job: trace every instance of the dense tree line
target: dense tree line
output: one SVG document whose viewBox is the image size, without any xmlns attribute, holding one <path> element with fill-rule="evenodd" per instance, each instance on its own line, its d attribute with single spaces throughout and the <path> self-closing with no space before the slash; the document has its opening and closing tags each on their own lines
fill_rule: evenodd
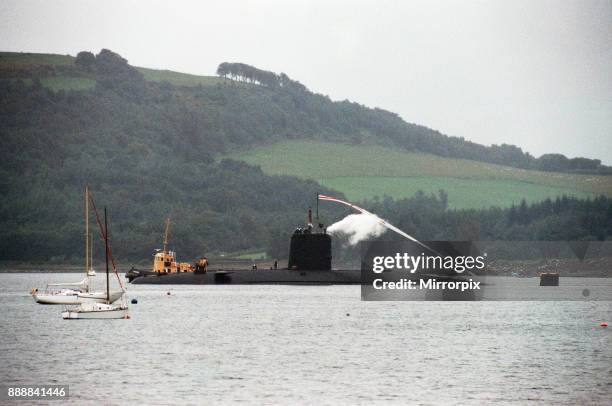
<svg viewBox="0 0 612 406">
<path fill-rule="evenodd" d="M 564 196 L 554 199 L 547 199 L 538 203 L 528 204 L 524 201 L 505 209 L 495 207 L 478 210 L 448 210 L 447 205 L 447 197 L 443 190 L 437 195 L 427 195 L 421 192 L 408 199 L 394 200 L 389 198 L 372 200 L 364 203 L 367 208 L 411 235 L 423 241 L 571 241 L 577 240 L 596 241 L 612 240 L 612 199 L 602 196 L 592 199 L 580 199 Z M 336 240 L 334 247 L 336 257 L 347 259 L 359 257 L 359 247 L 348 247 L 341 241 Z M 404 238 L 388 231 L 380 239 L 400 239 Z"/>
<path fill-rule="evenodd" d="M 459 157 L 491 160 L 512 160 L 515 166 L 527 165 L 526 155 L 513 146 L 487 147 L 443 135 L 426 128 L 405 122 L 392 113 L 347 102 L 332 102 L 329 98 L 309 92 L 298 83 L 279 75 L 280 85 L 268 85 L 253 75 L 258 86 L 241 86 L 232 81 L 214 86 L 183 87 L 147 81 L 120 56 L 105 49 L 98 54 L 80 53 L 74 66 L 22 69 L 32 75 L 30 83 L 19 79 L 15 70 L 0 71 L 0 131 L 4 153 L 0 165 L 0 220 L 0 259 L 27 260 L 48 260 L 54 257 L 80 258 L 82 254 L 82 190 L 89 183 L 99 204 L 110 207 L 113 244 L 118 257 L 140 260 L 148 258 L 152 249 L 158 246 L 165 216 L 173 217 L 173 239 L 183 260 L 207 253 L 266 247 L 272 256 L 285 256 L 288 233 L 303 222 L 305 208 L 313 203 L 316 191 L 339 195 L 312 182 L 285 177 L 267 177 L 259 169 L 239 162 L 219 159 L 223 154 L 241 148 L 291 138 L 304 138 L 353 143 L 370 142 Z M 486 232 L 489 222 L 501 225 L 510 212 L 499 209 L 458 214 L 441 209 L 426 222 L 409 216 L 414 204 L 423 201 L 433 209 L 437 205 L 429 197 L 417 196 L 413 201 L 367 201 L 366 205 L 425 239 L 434 234 L 437 220 L 454 218 L 458 225 L 443 229 L 451 236 L 450 230 L 470 229 L 457 218 L 478 218 L 480 230 Z M 84 91 L 51 91 L 40 84 L 43 74 L 72 74 L 96 79 L 96 88 Z M 516 234 L 544 238 L 545 227 L 534 220 L 503 225 Z M 576 238 L 609 238 L 609 230 L 599 234 L 580 225 L 572 229 Z M 580 221 L 583 211 L 573 217 L 569 212 L 546 221 Z M 340 208 L 330 208 L 326 213 L 328 223 L 346 213 Z M 490 234 L 497 237 L 505 235 L 501 231 Z"/>
<path fill-rule="evenodd" d="M 284 72 L 278 75 L 274 72 L 262 70 L 246 64 L 240 63 L 235 63 L 223 62 L 218 66 L 217 75 L 234 80 L 266 86 L 272 88 L 284 87 L 287 88 L 289 87 L 299 91 L 307 91 L 307 88 L 297 81 L 290 79 Z"/>
<path fill-rule="evenodd" d="M 373 210 L 385 217 L 391 219 L 401 228 L 425 240 L 540 240 L 545 241 L 568 240 L 612 240 L 612 199 L 602 196 L 592 199 L 581 199 L 564 196 L 529 204 L 524 200 L 518 204 L 504 209 L 495 207 L 478 210 L 448 210 L 445 194 L 442 190 L 438 196 L 419 193 L 413 198 L 395 201 L 391 199 L 375 200 L 365 203 Z"/>
</svg>

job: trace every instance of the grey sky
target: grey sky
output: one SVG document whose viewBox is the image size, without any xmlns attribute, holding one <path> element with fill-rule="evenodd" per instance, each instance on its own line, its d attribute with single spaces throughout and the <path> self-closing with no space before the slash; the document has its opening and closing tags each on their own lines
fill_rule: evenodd
<svg viewBox="0 0 612 406">
<path fill-rule="evenodd" d="M 119 53 L 135 65 L 211 75 L 221 61 L 239 61 L 277 72 L 285 72 L 310 88 L 337 100 L 348 99 L 373 107 L 379 107 L 399 113 L 405 120 L 428 126 L 449 135 L 461 136 L 480 143 L 513 143 L 537 156 L 546 152 L 560 152 L 570 156 L 588 156 L 612 165 L 612 2 L 608 1 L 349 1 L 167 1 L 3 1 L 0 5 L 0 50 L 75 54 L 83 49 L 97 52 L 104 47 Z"/>
</svg>

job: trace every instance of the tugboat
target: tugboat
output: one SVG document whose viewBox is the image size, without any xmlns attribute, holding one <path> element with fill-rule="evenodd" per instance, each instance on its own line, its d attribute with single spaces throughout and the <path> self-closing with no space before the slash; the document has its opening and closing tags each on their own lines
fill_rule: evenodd
<svg viewBox="0 0 612 406">
<path fill-rule="evenodd" d="M 166 223 L 163 244 L 163 249 L 156 249 L 154 255 L 153 266 L 151 271 L 139 270 L 133 267 L 128 271 L 126 273 L 126 277 L 130 283 L 136 278 L 141 276 L 160 275 L 164 275 L 176 273 L 185 273 L 189 272 L 193 273 L 196 269 L 196 266 L 186 262 L 176 262 L 176 254 L 174 251 L 168 250 L 168 240 L 170 225 L 170 218 L 166 218 Z"/>
</svg>

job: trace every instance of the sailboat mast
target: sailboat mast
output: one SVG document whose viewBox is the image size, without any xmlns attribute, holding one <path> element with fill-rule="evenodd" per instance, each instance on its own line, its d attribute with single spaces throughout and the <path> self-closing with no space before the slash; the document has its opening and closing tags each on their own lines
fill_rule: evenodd
<svg viewBox="0 0 612 406">
<path fill-rule="evenodd" d="M 107 301 L 109 305 L 110 303 L 109 280 L 109 275 L 108 252 L 108 236 L 107 215 L 107 211 L 105 206 L 104 208 L 104 230 L 105 250 L 105 254 L 106 276 L 106 285 Z"/>
</svg>

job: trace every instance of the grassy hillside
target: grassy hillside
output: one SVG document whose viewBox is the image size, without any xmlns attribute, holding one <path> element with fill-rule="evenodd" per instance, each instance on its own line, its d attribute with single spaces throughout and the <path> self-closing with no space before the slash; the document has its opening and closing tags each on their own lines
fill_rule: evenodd
<svg viewBox="0 0 612 406">
<path fill-rule="evenodd" d="M 612 168 L 601 164 L 600 160 L 580 157 L 570 158 L 560 154 L 545 154 L 537 159 L 517 146 L 506 144 L 486 146 L 474 143 L 461 137 L 450 137 L 432 129 L 404 121 L 397 114 L 377 108 L 373 109 L 350 101 L 333 102 L 328 97 L 310 92 L 303 84 L 290 78 L 286 74 L 264 71 L 242 63 L 221 63 L 217 70 L 218 76 L 201 76 L 169 71 L 129 66 L 127 60 L 109 50 L 102 50 L 97 56 L 87 51 L 80 52 L 76 57 L 62 55 L 0 52 L 0 80 L 29 81 L 34 78 L 38 79 L 43 87 L 54 91 L 87 90 L 92 88 L 102 80 L 106 81 L 105 87 L 122 87 L 130 94 L 139 93 L 138 86 L 126 89 L 139 81 L 152 84 L 163 83 L 187 89 L 214 87 L 225 84 L 248 89 L 250 94 L 242 95 L 248 98 L 254 96 L 259 99 L 252 106 L 254 110 L 246 111 L 242 102 L 236 107 L 240 115 L 252 121 L 248 130 L 232 128 L 230 137 L 240 138 L 247 133 L 256 132 L 252 138 L 270 143 L 274 138 L 313 139 L 356 144 L 375 144 L 411 151 L 420 151 L 440 156 L 468 159 L 519 168 L 555 172 L 612 175 Z M 222 97 L 213 100 L 217 104 L 227 102 Z M 236 130 L 244 134 L 235 134 Z"/>
<path fill-rule="evenodd" d="M 96 81 L 94 76 L 88 77 L 81 72 L 77 74 L 69 70 L 75 68 L 75 57 L 67 55 L 28 53 L 0 52 L 0 70 L 28 71 L 35 67 L 51 67 L 59 69 L 58 71 L 51 70 L 43 71 L 40 79 L 43 87 L 56 91 L 61 90 L 86 90 L 95 87 Z M 202 76 L 183 73 L 167 70 L 161 70 L 137 67 L 147 81 L 154 82 L 166 82 L 178 86 L 212 86 L 229 80 L 215 76 Z M 15 77 L 22 79 L 31 84 L 30 76 L 16 74 Z"/>
<path fill-rule="evenodd" d="M 137 68 L 144 76 L 145 80 L 153 82 L 167 82 L 173 85 L 180 86 L 210 86 L 225 82 L 228 79 L 223 79 L 216 76 L 202 76 L 183 73 L 167 70 L 158 70 L 146 68 Z"/>
<path fill-rule="evenodd" d="M 0 52 L 0 64 L 4 65 L 21 66 L 43 65 L 56 66 L 73 66 L 75 57 L 68 55 L 34 53 L 1 52 Z"/>
<path fill-rule="evenodd" d="M 3 76 L 7 76 L 15 80 L 21 80 L 28 85 L 32 85 L 34 77 L 38 78 L 42 87 L 55 91 L 63 90 L 66 91 L 92 89 L 96 84 L 96 79 L 82 73 L 74 73 L 74 57 L 67 55 L 23 53 L 0 52 L 0 72 Z"/>
<path fill-rule="evenodd" d="M 92 89 L 96 85 L 96 81 L 93 79 L 81 77 L 61 76 L 53 76 L 40 79 L 41 85 L 45 88 L 55 91 L 63 90 L 68 91 L 75 90 L 75 91 Z M 33 83 L 32 79 L 24 79 L 24 82 L 29 85 Z"/>
<path fill-rule="evenodd" d="M 313 205 L 316 191 L 341 196 L 343 191 L 356 200 L 377 195 L 410 196 L 418 189 L 436 192 L 441 188 L 448 189 L 452 207 L 505 206 L 523 197 L 535 200 L 564 193 L 585 196 L 611 191 L 609 178 L 527 171 L 483 163 L 475 160 L 531 165 L 534 161 L 515 146 L 488 147 L 448 136 L 418 125 L 407 123 L 395 114 L 345 101 L 336 103 L 286 76 L 251 69 L 244 65 L 230 65 L 245 71 L 227 71 L 237 81 L 201 78 L 171 72 L 137 69 L 112 51 L 103 50 L 98 54 L 80 53 L 78 59 L 65 56 L 1 54 L 0 62 L 0 131 L 4 155 L 0 167 L 0 259 L 34 261 L 80 259 L 82 255 L 82 190 L 89 183 L 100 205 L 110 208 L 113 246 L 118 257 L 142 260 L 158 247 L 165 217 L 173 219 L 172 243 L 186 260 L 202 254 L 236 252 L 248 254 L 264 250 L 277 259 L 287 254 L 288 233 L 303 224 L 306 207 Z M 605 198 L 588 201 L 561 199 L 504 210 L 447 212 L 447 199 L 441 194 L 439 198 L 420 195 L 411 200 L 370 202 L 366 206 L 421 239 L 477 238 L 512 239 L 603 239 L 612 234 L 612 203 Z M 349 211 L 329 204 L 322 213 L 325 224 L 340 218 Z M 219 159 L 225 156 L 236 157 L 261 165 L 264 171 L 243 162 Z M 271 145 L 242 154 L 236 152 L 263 145 Z"/>
<path fill-rule="evenodd" d="M 228 156 L 261 167 L 266 174 L 285 174 L 315 180 L 330 188 L 341 191 L 349 198 L 357 201 L 376 197 L 390 196 L 396 198 L 411 197 L 419 190 L 435 194 L 442 188 L 449 194 L 449 206 L 453 208 L 479 208 L 492 206 L 507 207 L 520 202 L 524 198 L 530 203 L 562 195 L 581 197 L 593 197 L 599 194 L 612 195 L 612 177 L 535 171 L 526 170 L 468 160 L 447 158 L 426 154 L 409 152 L 378 146 L 348 145 L 318 142 L 298 141 L 285 141 Z"/>
</svg>

